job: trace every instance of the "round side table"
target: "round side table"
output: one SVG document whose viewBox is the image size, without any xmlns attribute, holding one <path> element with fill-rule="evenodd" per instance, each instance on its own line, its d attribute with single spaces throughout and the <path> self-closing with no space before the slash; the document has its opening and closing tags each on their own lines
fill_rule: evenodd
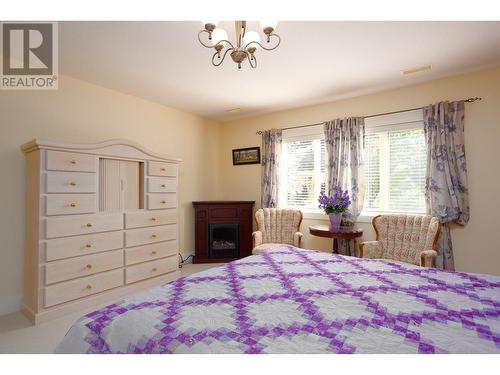
<svg viewBox="0 0 500 375">
<path fill-rule="evenodd" d="M 363 230 L 358 228 L 352 227 L 341 227 L 338 229 L 332 229 L 327 225 L 317 225 L 315 226 L 310 226 L 309 229 L 310 234 L 316 236 L 321 237 L 332 238 L 333 240 L 332 252 L 335 254 L 338 254 L 338 247 L 337 240 L 340 239 L 352 240 L 362 236 Z"/>
</svg>

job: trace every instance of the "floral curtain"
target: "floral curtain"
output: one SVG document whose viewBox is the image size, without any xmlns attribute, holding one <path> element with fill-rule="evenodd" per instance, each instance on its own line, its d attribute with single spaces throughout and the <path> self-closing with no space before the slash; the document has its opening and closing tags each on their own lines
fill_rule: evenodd
<svg viewBox="0 0 500 375">
<path fill-rule="evenodd" d="M 333 194 L 334 187 L 339 187 L 348 191 L 352 202 L 349 211 L 353 221 L 359 216 L 363 207 L 364 191 L 363 155 L 365 131 L 364 118 L 356 117 L 337 119 L 325 123 L 324 128 L 327 156 L 327 185 L 328 195 Z M 356 241 L 347 241 L 339 240 L 339 252 L 346 255 L 356 255 L 357 248 Z"/>
<path fill-rule="evenodd" d="M 279 192 L 279 169 L 281 156 L 282 142 L 282 131 L 278 129 L 267 130 L 262 132 L 262 161 L 261 190 L 261 208 L 270 208 L 277 207 Z"/>
<path fill-rule="evenodd" d="M 427 148 L 427 164 L 425 194 L 428 213 L 439 218 L 442 226 L 437 248 L 438 254 L 436 266 L 445 269 L 454 270 L 452 244 L 449 223 L 454 222 L 464 226 L 469 221 L 469 204 L 467 182 L 467 173 L 464 138 L 464 101 L 443 102 L 423 108 L 424 126 Z"/>
</svg>

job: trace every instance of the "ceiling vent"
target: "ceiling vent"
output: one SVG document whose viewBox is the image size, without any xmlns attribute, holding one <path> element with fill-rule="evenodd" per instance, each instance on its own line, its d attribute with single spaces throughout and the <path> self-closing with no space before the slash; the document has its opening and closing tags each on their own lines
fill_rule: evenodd
<svg viewBox="0 0 500 375">
<path fill-rule="evenodd" d="M 401 73 L 403 75 L 408 75 L 429 71 L 432 69 L 432 65 L 424 65 L 426 66 L 422 66 L 405 70 L 402 70 Z"/>
</svg>

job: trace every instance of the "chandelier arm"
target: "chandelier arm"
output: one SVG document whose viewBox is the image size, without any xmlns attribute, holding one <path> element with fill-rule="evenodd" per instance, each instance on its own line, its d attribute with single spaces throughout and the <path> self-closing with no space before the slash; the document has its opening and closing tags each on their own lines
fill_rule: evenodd
<svg viewBox="0 0 500 375">
<path fill-rule="evenodd" d="M 206 33 L 208 34 L 210 33 L 206 30 L 201 30 L 198 34 L 198 39 L 201 45 L 202 44 L 204 47 L 209 48 L 213 48 L 213 46 L 212 45 L 208 45 L 206 44 L 201 40 L 200 36 L 202 33 Z"/>
<path fill-rule="evenodd" d="M 251 67 L 251 68 L 255 69 L 257 66 L 257 60 L 255 56 L 253 54 L 251 59 L 250 55 L 249 57 L 248 55 L 247 58 Z M 252 63 L 253 60 L 253 65 Z"/>
<path fill-rule="evenodd" d="M 224 53 L 220 59 L 221 60 L 217 63 L 214 61 L 216 56 L 220 55 L 218 54 L 220 53 L 216 51 L 213 55 L 212 58 L 212 64 L 217 67 L 220 66 L 225 59 L 226 56 L 229 51 L 234 50 L 234 47 L 233 47 L 226 49 Z"/>
<path fill-rule="evenodd" d="M 228 40 L 224 39 L 219 41 L 219 42 L 214 45 L 210 45 L 206 44 L 201 40 L 200 36 L 202 33 L 206 33 L 209 34 L 209 32 L 205 30 L 201 30 L 198 34 L 198 39 L 201 45 L 202 44 L 204 47 L 209 48 L 216 48 L 214 47 L 224 42 L 225 42 L 231 46 L 231 48 L 234 48 L 233 44 Z"/>
<path fill-rule="evenodd" d="M 273 37 L 273 36 L 277 38 L 277 43 L 274 47 L 268 48 L 267 48 L 259 42 L 255 41 L 250 42 L 244 46 L 245 50 L 251 45 L 253 44 L 257 44 L 258 45 L 263 49 L 267 51 L 270 51 L 275 49 L 279 46 L 281 42 L 281 38 L 276 34 L 270 34 L 269 37 Z"/>
<path fill-rule="evenodd" d="M 219 45 L 223 42 L 225 42 L 231 46 L 229 47 L 233 49 L 235 48 L 233 44 L 228 40 L 226 39 L 222 39 L 224 40 L 221 40 L 212 47 L 213 48 L 215 48 L 215 46 Z"/>
</svg>

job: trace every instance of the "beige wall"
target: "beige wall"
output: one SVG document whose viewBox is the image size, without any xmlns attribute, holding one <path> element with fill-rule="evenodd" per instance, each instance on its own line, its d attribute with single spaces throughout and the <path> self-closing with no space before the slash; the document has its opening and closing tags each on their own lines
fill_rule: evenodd
<svg viewBox="0 0 500 375">
<path fill-rule="evenodd" d="M 0 168 L 2 177 L 0 187 L 0 313 L 19 303 L 22 293 L 23 277 L 24 211 L 24 157 L 20 150 L 20 145 L 34 138 L 73 142 L 95 142 L 116 138 L 121 138 L 133 140 L 154 151 L 183 159 L 180 169 L 181 233 L 180 246 L 185 255 L 194 252 L 194 221 L 191 201 L 217 198 L 219 124 L 182 111 L 176 110 L 68 77 L 62 76 L 58 91 L 0 91 Z"/>
<path fill-rule="evenodd" d="M 476 96 L 484 97 L 483 101 L 466 105 L 466 142 L 471 212 L 471 220 L 465 228 L 454 228 L 453 233 L 456 269 L 460 271 L 487 273 L 500 275 L 500 245 L 495 243 L 499 220 L 500 204 L 500 68 L 489 70 L 434 81 L 414 86 L 382 92 L 334 102 L 264 115 L 223 124 L 221 131 L 222 142 L 220 150 L 221 164 L 221 193 L 224 199 L 253 199 L 260 203 L 260 169 L 259 165 L 239 166 L 232 166 L 231 149 L 260 145 L 260 137 L 255 134 L 256 130 L 287 127 L 319 122 L 345 116 L 365 115 L 417 107 L 444 100 L 456 100 Z M 323 250 L 331 250 L 331 241 L 309 236 L 307 227 L 317 221 L 305 220 L 302 227 L 305 237 L 305 247 Z M 365 239 L 373 238 L 371 224 L 358 224 L 365 229 Z"/>
</svg>

